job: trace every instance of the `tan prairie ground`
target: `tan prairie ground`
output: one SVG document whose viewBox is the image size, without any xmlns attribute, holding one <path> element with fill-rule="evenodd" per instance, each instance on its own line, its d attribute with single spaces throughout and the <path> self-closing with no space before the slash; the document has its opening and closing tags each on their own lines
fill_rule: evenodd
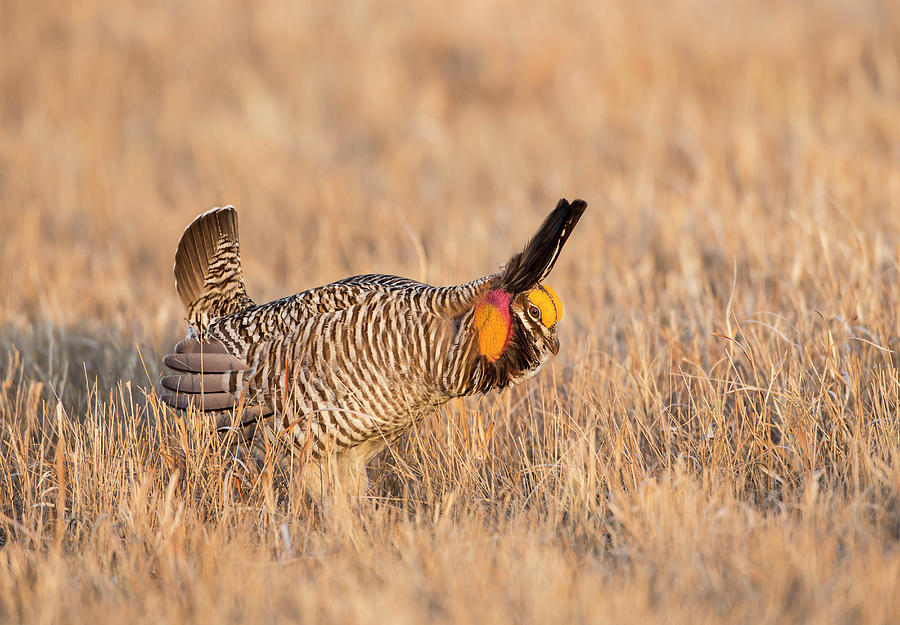
<svg viewBox="0 0 900 625">
<path fill-rule="evenodd" d="M 6 2 L 0 12 L 0 588 L 0 620 L 19 623 L 348 622 L 379 623 L 897 623 L 900 619 L 900 8 L 897 2 L 656 1 L 520 3 L 105 2 Z M 534 380 L 505 393 L 449 405 L 370 466 L 370 497 L 348 509 L 315 507 L 287 484 L 267 477 L 243 492 L 232 489 L 219 445 L 195 415 L 168 419 L 157 402 L 160 358 L 186 330 L 171 271 L 176 239 L 194 216 L 216 204 L 239 207 L 249 293 L 260 302 L 357 273 L 379 271 L 447 284 L 485 274 L 517 249 L 561 196 L 585 198 L 591 204 L 549 281 L 566 303 L 560 356 Z"/>
</svg>

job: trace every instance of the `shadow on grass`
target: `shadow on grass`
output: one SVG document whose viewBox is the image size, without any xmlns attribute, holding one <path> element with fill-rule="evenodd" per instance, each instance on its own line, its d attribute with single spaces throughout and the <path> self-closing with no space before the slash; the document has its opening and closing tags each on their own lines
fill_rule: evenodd
<svg viewBox="0 0 900 625">
<path fill-rule="evenodd" d="M 162 346 L 142 343 L 113 330 L 101 331 L 86 324 L 81 327 L 64 327 L 47 322 L 39 322 L 27 327 L 9 326 L 0 328 L 0 379 L 24 383 L 34 392 L 39 392 L 42 399 L 51 403 L 60 402 L 74 419 L 84 414 L 92 397 L 103 400 L 125 388 L 130 390 L 135 402 L 145 403 L 145 394 L 158 390 L 158 382 L 162 368 L 161 361 Z"/>
</svg>

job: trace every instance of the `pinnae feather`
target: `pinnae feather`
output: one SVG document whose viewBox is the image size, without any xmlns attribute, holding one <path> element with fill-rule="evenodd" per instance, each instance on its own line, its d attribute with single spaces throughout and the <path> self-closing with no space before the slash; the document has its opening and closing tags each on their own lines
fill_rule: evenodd
<svg viewBox="0 0 900 625">
<path fill-rule="evenodd" d="M 529 291 L 546 278 L 552 269 L 565 243 L 587 206 L 583 200 L 577 199 L 570 203 L 564 198 L 559 200 L 557 206 L 545 220 L 521 253 L 512 257 L 505 267 L 501 276 L 500 287 L 513 294 Z"/>
</svg>

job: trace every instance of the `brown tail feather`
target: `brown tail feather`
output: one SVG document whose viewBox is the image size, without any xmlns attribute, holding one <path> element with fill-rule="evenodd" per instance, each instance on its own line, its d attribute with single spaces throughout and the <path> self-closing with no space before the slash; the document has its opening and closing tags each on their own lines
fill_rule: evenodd
<svg viewBox="0 0 900 625">
<path fill-rule="evenodd" d="M 583 200 L 577 199 L 570 204 L 566 199 L 561 199 L 556 207 L 546 219 L 522 252 L 512 257 L 506 265 L 501 278 L 501 288 L 511 293 L 520 293 L 530 290 L 545 279 L 552 269 L 565 243 L 587 206 Z"/>
<path fill-rule="evenodd" d="M 212 320 L 253 305 L 245 290 L 240 259 L 236 211 L 232 206 L 222 208 L 215 208 L 197 217 L 184 232 L 177 247 L 174 270 L 177 291 L 187 311 L 189 323 L 200 332 Z"/>
</svg>

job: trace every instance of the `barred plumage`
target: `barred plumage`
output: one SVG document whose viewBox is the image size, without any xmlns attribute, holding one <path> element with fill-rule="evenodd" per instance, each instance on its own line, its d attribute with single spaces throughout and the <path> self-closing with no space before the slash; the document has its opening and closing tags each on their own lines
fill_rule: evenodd
<svg viewBox="0 0 900 625">
<path fill-rule="evenodd" d="M 183 234 L 176 253 L 176 286 L 188 313 L 189 334 L 163 362 L 177 374 L 163 377 L 164 401 L 177 408 L 195 407 L 218 413 L 217 425 L 222 429 L 237 429 L 239 441 L 279 451 L 282 458 L 297 459 L 308 486 L 318 481 L 323 458 L 337 458 L 344 474 L 363 479 L 365 462 L 436 407 L 450 399 L 510 386 L 534 375 L 558 348 L 556 329 L 562 306 L 552 289 L 542 284 L 587 204 L 579 199 L 570 204 L 563 198 L 520 255 L 515 256 L 498 272 L 455 287 L 435 287 L 397 276 L 371 274 L 352 277 L 262 305 L 255 305 L 245 292 L 240 262 L 236 212 L 232 207 L 214 209 L 198 217 Z"/>
</svg>

